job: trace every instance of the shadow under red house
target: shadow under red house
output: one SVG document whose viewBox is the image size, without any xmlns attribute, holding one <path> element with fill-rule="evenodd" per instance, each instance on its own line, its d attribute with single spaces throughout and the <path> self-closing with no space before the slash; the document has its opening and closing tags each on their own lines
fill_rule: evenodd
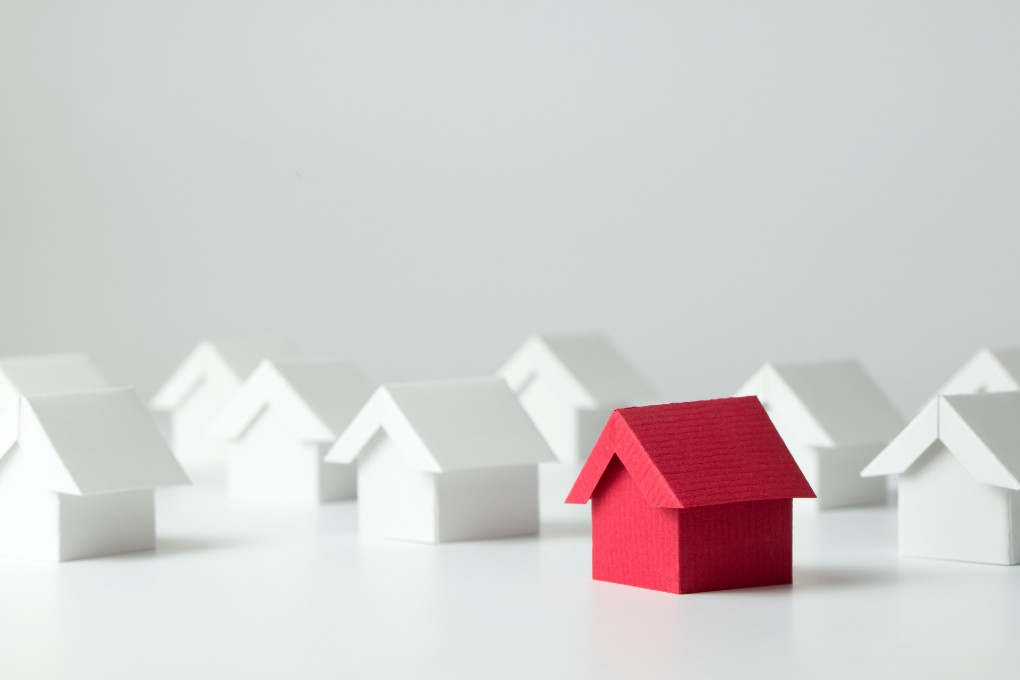
<svg viewBox="0 0 1020 680">
<path fill-rule="evenodd" d="M 756 396 L 618 409 L 611 416 L 565 502 L 583 504 L 592 501 L 593 527 L 593 579 L 676 593 L 687 593 L 792 583 L 792 498 L 814 498 L 814 493 Z"/>
</svg>

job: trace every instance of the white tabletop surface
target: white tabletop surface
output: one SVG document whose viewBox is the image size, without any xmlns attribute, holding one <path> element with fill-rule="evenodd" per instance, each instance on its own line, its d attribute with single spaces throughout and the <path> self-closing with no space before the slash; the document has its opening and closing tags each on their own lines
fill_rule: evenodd
<svg viewBox="0 0 1020 680">
<path fill-rule="evenodd" d="M 590 577 L 590 532 L 586 506 L 545 507 L 541 537 L 432 546 L 358 537 L 354 502 L 304 508 L 228 501 L 214 477 L 201 477 L 195 487 L 160 491 L 158 503 L 159 549 L 154 552 L 58 564 L 0 560 L 0 678 L 330 678 L 399 677 L 702 678 L 1010 677 L 1020 666 L 1020 568 L 897 558 L 894 507 L 818 513 L 796 509 L 794 586 L 678 596 L 593 581 Z"/>
</svg>

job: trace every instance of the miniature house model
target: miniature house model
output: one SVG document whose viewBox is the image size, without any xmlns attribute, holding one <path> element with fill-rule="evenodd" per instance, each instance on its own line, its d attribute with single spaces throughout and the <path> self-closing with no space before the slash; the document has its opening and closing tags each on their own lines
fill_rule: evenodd
<svg viewBox="0 0 1020 680">
<path fill-rule="evenodd" d="M 654 390 L 608 339 L 599 333 L 532 336 L 528 339 L 500 370 L 499 374 L 507 381 L 559 460 L 565 462 L 583 462 L 613 409 L 655 401 Z"/>
<path fill-rule="evenodd" d="M 567 503 L 592 503 L 593 578 L 599 580 L 676 593 L 685 593 L 784 584 L 792 582 L 792 498 L 813 498 L 814 494 L 758 399 L 744 397 L 621 409 L 613 413 L 567 499 Z"/>
<path fill-rule="evenodd" d="M 348 465 L 358 462 L 358 507 L 360 532 L 368 535 L 427 542 L 455 541 L 533 534 L 538 531 L 537 463 L 555 460 L 554 456 L 504 380 L 494 377 L 387 385 L 378 390 L 335 444 L 326 460 Z"/>
<path fill-rule="evenodd" d="M 1020 391 L 991 394 L 941 396 L 932 401 L 863 471 L 862 475 L 899 475 L 899 550 L 902 555 L 1009 565 L 1020 563 Z"/>
<path fill-rule="evenodd" d="M 955 374 L 951 378 L 938 394 L 966 394 L 1020 390 L 1020 348 L 982 349 Z"/>
<path fill-rule="evenodd" d="M 323 464 L 323 459 L 329 447 L 371 396 L 372 387 L 362 374 L 347 362 L 334 359 L 300 358 L 269 360 L 261 363 L 210 427 L 210 435 L 227 442 L 227 484 L 229 496 L 242 498 L 316 503 L 355 498 L 356 476 L 352 466 Z"/>
<path fill-rule="evenodd" d="M 58 561 L 151 549 L 155 547 L 154 487 L 189 483 L 145 409 L 130 389 L 118 388 L 21 398 L 0 417 L 0 555 Z"/>
<path fill-rule="evenodd" d="M 208 437 L 208 427 L 259 362 L 266 358 L 290 354 L 285 342 L 272 338 L 232 338 L 202 342 L 193 350 L 152 399 L 149 407 L 156 413 L 168 419 L 168 433 L 174 452 L 185 466 L 197 468 L 213 466 L 222 463 L 224 455 L 223 444 Z"/>
<path fill-rule="evenodd" d="M 16 402 L 19 396 L 81 391 L 108 387 L 109 383 L 87 355 L 80 353 L 30 355 L 6 357 L 0 358 L 0 415 Z"/>
<path fill-rule="evenodd" d="M 738 396 L 755 395 L 759 397 L 817 495 L 817 500 L 808 505 L 820 509 L 883 503 L 886 498 L 886 483 L 880 479 L 862 479 L 858 473 L 903 427 L 905 421 L 857 361 L 845 360 L 828 362 L 766 365 L 738 392 Z"/>
</svg>

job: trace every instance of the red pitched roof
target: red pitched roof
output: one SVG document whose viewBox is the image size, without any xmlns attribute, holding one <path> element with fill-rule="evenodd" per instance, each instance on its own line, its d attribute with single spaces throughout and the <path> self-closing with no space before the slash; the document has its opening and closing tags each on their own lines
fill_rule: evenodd
<svg viewBox="0 0 1020 680">
<path fill-rule="evenodd" d="M 590 498 L 614 454 L 619 458 L 651 505 L 666 508 L 682 508 L 781 498 L 814 498 L 813 492 L 757 397 L 740 397 L 713 400 L 619 409 L 613 413 L 565 502 L 585 504 Z"/>
</svg>

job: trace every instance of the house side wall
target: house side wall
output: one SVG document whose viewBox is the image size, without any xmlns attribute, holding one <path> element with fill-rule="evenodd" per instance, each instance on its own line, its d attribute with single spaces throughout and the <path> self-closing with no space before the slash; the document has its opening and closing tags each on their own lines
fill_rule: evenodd
<svg viewBox="0 0 1020 680">
<path fill-rule="evenodd" d="M 59 494 L 60 518 L 60 560 L 71 560 L 155 549 L 155 514 L 153 489 L 80 496 Z"/>
<path fill-rule="evenodd" d="M 726 504 L 679 510 L 680 592 L 686 593 L 787 584 L 792 583 L 792 501 L 787 499 Z"/>
<path fill-rule="evenodd" d="M 373 438 L 359 457 L 357 465 L 359 530 L 364 535 L 425 542 L 439 541 L 436 474 L 417 470 L 410 466 L 396 444 L 381 430 Z"/>
<path fill-rule="evenodd" d="M 356 499 L 357 473 L 356 465 L 350 464 L 327 463 L 323 461 L 331 445 L 324 443 L 318 445 L 319 473 L 319 502 L 326 502 Z"/>
<path fill-rule="evenodd" d="M 52 561 L 59 560 L 59 505 L 56 495 L 44 489 L 42 478 L 25 450 L 17 443 L 0 461 L 0 556 Z"/>
<path fill-rule="evenodd" d="M 227 478 L 228 493 L 233 497 L 249 499 L 313 504 L 320 502 L 320 469 L 323 465 L 321 447 L 315 443 L 303 442 L 295 437 L 286 423 L 271 409 L 267 408 L 260 413 L 238 441 L 228 443 Z"/>
<path fill-rule="evenodd" d="M 470 540 L 536 534 L 539 528 L 538 483 L 537 465 L 524 465 L 478 470 L 453 471 L 436 475 L 440 541 Z"/>
<path fill-rule="evenodd" d="M 1011 553 L 1011 512 L 1009 491 L 976 482 L 950 451 L 940 444 L 936 444 L 907 470 L 899 479 L 899 546 L 901 555 L 1009 565 L 1013 560 Z"/>
<path fill-rule="evenodd" d="M 210 369 L 205 377 L 170 417 L 171 446 L 177 458 L 186 469 L 198 469 L 222 466 L 226 456 L 226 444 L 207 435 L 208 428 L 239 388 L 239 382 L 223 368 Z"/>
<path fill-rule="evenodd" d="M 1010 507 L 1010 541 L 1011 545 L 1010 564 L 1020 564 L 1020 491 L 1011 491 L 1007 493 Z"/>
<path fill-rule="evenodd" d="M 529 382 L 518 395 L 520 402 L 558 459 L 562 461 L 575 461 L 584 460 L 590 451 L 590 447 L 582 452 L 578 439 L 577 422 L 578 422 L 577 409 L 568 401 L 562 398 L 562 391 L 544 372 L 540 372 Z"/>
<path fill-rule="evenodd" d="M 887 500 L 887 480 L 883 477 L 861 477 L 860 472 L 883 450 L 884 444 L 856 447 L 814 448 L 814 454 L 816 458 L 814 478 L 809 481 L 818 498 L 810 500 L 810 504 L 822 509 L 881 504 Z"/>
<path fill-rule="evenodd" d="M 680 591 L 679 568 L 678 512 L 674 509 L 665 509 L 650 506 L 620 460 L 613 456 L 592 496 L 593 536 L 593 579 L 676 593 Z"/>
</svg>

